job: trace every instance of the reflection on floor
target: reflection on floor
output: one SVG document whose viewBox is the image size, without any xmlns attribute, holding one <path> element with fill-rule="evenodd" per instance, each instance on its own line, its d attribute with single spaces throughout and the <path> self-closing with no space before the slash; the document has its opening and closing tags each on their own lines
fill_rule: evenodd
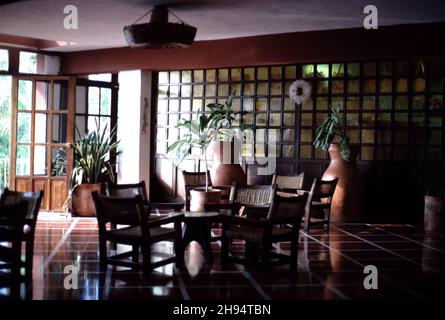
<svg viewBox="0 0 445 320">
<path fill-rule="evenodd" d="M 271 267 L 267 272 L 258 268 L 234 264 L 222 269 L 219 262 L 219 243 L 213 243 L 214 262 L 211 268 L 206 265 L 199 245 L 193 242 L 186 250 L 186 266 L 178 270 L 173 264 L 155 270 L 149 278 L 143 279 L 141 273 L 126 269 L 100 272 L 98 260 L 98 236 L 96 220 L 92 218 L 68 218 L 43 213 L 38 222 L 35 247 L 32 295 L 33 299 L 221 299 L 287 299 L 363 299 L 374 298 L 397 299 L 441 298 L 445 287 L 445 235 L 424 235 L 420 229 L 406 225 L 382 225 L 346 224 L 332 225 L 329 235 L 316 228 L 308 234 L 301 231 L 298 270 L 292 270 L 286 265 Z M 366 265 L 375 265 L 379 272 L 378 290 L 365 290 L 363 284 L 365 276 L 363 270 Z M 68 265 L 75 265 L 79 270 L 77 290 L 64 290 L 64 268 Z M 153 250 L 159 254 L 172 252 L 171 245 L 162 243 Z M 285 252 L 289 249 L 285 243 L 276 248 Z M 0 294 L 7 294 L 9 289 L 0 289 Z M 239 250 L 243 249 L 243 243 L 236 243 Z"/>
</svg>

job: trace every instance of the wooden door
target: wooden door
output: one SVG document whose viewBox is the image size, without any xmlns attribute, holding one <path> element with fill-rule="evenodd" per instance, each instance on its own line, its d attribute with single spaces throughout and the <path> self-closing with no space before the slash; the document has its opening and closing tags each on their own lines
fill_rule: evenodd
<svg viewBox="0 0 445 320">
<path fill-rule="evenodd" d="M 76 78 L 72 77 L 60 76 L 17 76 L 13 78 L 12 91 L 12 111 L 10 167 L 10 189 L 20 191 L 34 191 L 45 190 L 44 198 L 41 206 L 41 210 L 63 211 L 63 205 L 68 195 L 70 174 L 72 169 L 72 150 L 68 145 L 73 142 L 74 129 L 73 128 L 74 118 Z"/>
</svg>

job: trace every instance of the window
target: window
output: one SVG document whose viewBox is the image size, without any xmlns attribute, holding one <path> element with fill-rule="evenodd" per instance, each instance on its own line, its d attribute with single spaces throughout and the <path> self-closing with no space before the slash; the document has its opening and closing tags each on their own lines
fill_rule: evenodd
<svg viewBox="0 0 445 320">
<path fill-rule="evenodd" d="M 9 67 L 9 55 L 8 50 L 4 49 L 0 49 L 0 71 L 8 71 Z"/>
<path fill-rule="evenodd" d="M 88 75 L 88 79 L 91 80 L 102 81 L 107 82 L 111 82 L 112 80 L 112 74 L 110 73 L 104 73 L 102 74 L 94 74 Z"/>
<path fill-rule="evenodd" d="M 37 72 L 37 53 L 35 53 L 22 51 L 20 52 L 19 61 L 19 72 L 21 73 L 32 74 L 36 74 Z"/>
</svg>

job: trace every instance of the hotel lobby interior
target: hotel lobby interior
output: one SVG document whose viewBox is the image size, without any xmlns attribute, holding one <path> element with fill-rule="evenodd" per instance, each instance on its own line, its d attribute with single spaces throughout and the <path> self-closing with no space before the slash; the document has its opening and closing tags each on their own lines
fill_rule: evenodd
<svg viewBox="0 0 445 320">
<path fill-rule="evenodd" d="M 180 301 L 369 300 L 441 300 L 445 286 L 445 92 L 445 3 L 440 0 L 408 1 L 248 0 L 96 0 L 88 1 L 25 0 L 0 2 L 0 300 L 171 300 Z"/>
</svg>

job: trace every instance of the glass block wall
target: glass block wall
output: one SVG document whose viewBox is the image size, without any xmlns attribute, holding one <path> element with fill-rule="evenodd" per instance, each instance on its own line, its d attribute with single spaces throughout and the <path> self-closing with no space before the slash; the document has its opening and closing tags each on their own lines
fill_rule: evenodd
<svg viewBox="0 0 445 320">
<path fill-rule="evenodd" d="M 341 109 L 351 143 L 360 145 L 360 161 L 419 161 L 425 144 L 441 153 L 443 146 L 443 127 L 442 118 L 444 94 L 445 60 L 413 60 L 408 61 L 374 61 L 287 65 L 196 70 L 163 71 L 158 73 L 158 85 L 156 119 L 156 155 L 165 155 L 167 146 L 177 140 L 181 133 L 174 126 L 179 118 L 190 118 L 196 110 L 204 111 L 208 103 L 225 101 L 230 91 L 235 92 L 233 107 L 235 111 L 241 110 L 249 112 L 240 120 L 245 124 L 250 125 L 254 131 L 254 148 L 244 145 L 243 156 L 252 156 L 252 151 L 256 157 L 275 156 L 282 162 L 292 162 L 300 159 L 317 160 L 327 159 L 326 153 L 313 148 L 312 144 L 317 126 L 324 120 L 329 111 L 329 106 Z M 302 77 L 312 85 L 312 97 L 299 108 L 288 97 L 288 89 L 292 82 Z M 268 150 L 269 139 L 274 133 L 278 138 L 277 150 Z M 429 120 L 430 140 L 426 138 L 425 119 Z"/>
</svg>

